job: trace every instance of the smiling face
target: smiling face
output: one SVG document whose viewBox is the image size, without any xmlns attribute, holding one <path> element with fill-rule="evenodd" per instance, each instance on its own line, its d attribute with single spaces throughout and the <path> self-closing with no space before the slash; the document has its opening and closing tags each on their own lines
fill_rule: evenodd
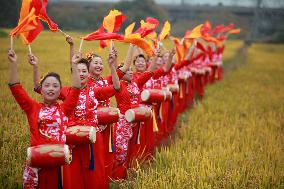
<svg viewBox="0 0 284 189">
<path fill-rule="evenodd" d="M 169 55 L 169 52 L 167 52 L 163 54 L 163 61 L 166 62 L 168 61 L 170 53 Z"/>
<path fill-rule="evenodd" d="M 162 57 L 157 57 L 157 61 L 156 59 L 157 63 L 156 61 L 157 68 L 159 68 L 163 66 L 164 62 Z"/>
<path fill-rule="evenodd" d="M 133 75 L 133 71 L 131 67 L 125 74 L 122 79 L 126 81 L 131 82 Z"/>
<path fill-rule="evenodd" d="M 146 69 L 146 61 L 144 57 L 137 57 L 134 63 L 135 67 L 138 73 L 139 72 L 144 72 Z"/>
<path fill-rule="evenodd" d="M 60 94 L 61 86 L 59 81 L 56 77 L 52 76 L 48 76 L 42 83 L 42 95 L 45 103 L 50 104 L 51 104 L 55 103 L 58 98 Z"/>
<path fill-rule="evenodd" d="M 95 77 L 99 77 L 102 74 L 104 66 L 103 67 L 102 59 L 99 57 L 94 57 L 90 63 L 90 67 L 89 69 L 91 76 Z"/>
<path fill-rule="evenodd" d="M 86 64 L 82 63 L 78 63 L 77 66 L 78 71 L 80 78 L 81 86 L 84 86 L 86 83 L 88 78 L 89 72 Z"/>
<path fill-rule="evenodd" d="M 148 60 L 148 65 L 149 65 L 154 61 L 154 57 L 150 57 Z"/>
</svg>

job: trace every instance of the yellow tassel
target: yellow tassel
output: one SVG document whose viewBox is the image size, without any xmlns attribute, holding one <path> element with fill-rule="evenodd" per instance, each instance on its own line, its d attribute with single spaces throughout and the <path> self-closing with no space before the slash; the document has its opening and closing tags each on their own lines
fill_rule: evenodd
<svg viewBox="0 0 284 189">
<path fill-rule="evenodd" d="M 163 119 L 163 115 L 162 106 L 163 102 L 162 104 L 161 102 L 159 110 L 159 115 L 162 123 Z"/>
<path fill-rule="evenodd" d="M 110 127 L 109 142 L 109 152 L 113 152 L 112 147 L 112 125 L 108 126 Z"/>
<path fill-rule="evenodd" d="M 153 132 L 158 132 L 158 128 L 156 119 L 156 115 L 154 109 L 152 110 L 153 122 Z"/>
<path fill-rule="evenodd" d="M 138 144 L 140 144 L 140 130 L 141 126 L 139 122 L 138 134 L 137 138 L 138 136 L 137 143 Z"/>
<path fill-rule="evenodd" d="M 180 88 L 179 92 L 180 90 L 180 98 L 183 99 L 183 88 L 181 83 L 179 87 Z"/>
<path fill-rule="evenodd" d="M 218 71 L 219 70 L 215 69 L 215 79 L 218 79 Z"/>
</svg>

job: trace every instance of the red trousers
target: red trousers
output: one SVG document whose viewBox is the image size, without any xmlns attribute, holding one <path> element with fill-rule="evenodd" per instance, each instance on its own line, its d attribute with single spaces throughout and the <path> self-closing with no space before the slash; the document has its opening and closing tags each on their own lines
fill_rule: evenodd
<svg viewBox="0 0 284 189">
<path fill-rule="evenodd" d="M 63 176 L 64 184 L 64 189 L 75 189 L 79 188 L 86 189 L 97 188 L 104 189 L 108 188 L 107 183 L 105 171 L 104 152 L 103 138 L 101 133 L 97 133 L 96 138 L 96 142 L 92 146 L 94 154 L 94 170 L 90 170 L 90 160 L 91 152 L 89 144 L 79 145 L 75 146 L 72 151 L 73 157 L 71 164 L 64 166 L 64 172 Z"/>
<path fill-rule="evenodd" d="M 195 78 L 195 85 L 199 99 L 202 99 L 204 94 L 204 78 L 202 74 L 197 74 Z"/>
<path fill-rule="evenodd" d="M 179 94 L 177 93 L 175 94 L 173 94 L 172 100 L 171 100 L 169 109 L 168 114 L 168 126 L 169 132 L 173 132 L 175 127 L 176 122 L 178 115 L 179 106 L 178 102 L 179 98 Z"/>
<path fill-rule="evenodd" d="M 39 174 L 39 183 L 38 188 L 43 189 L 51 189 L 55 188 L 56 189 L 58 188 L 59 178 L 59 170 L 61 170 L 61 168 L 59 167 L 56 167 L 52 168 L 48 168 L 40 169 Z"/>
<path fill-rule="evenodd" d="M 111 175 L 112 175 L 113 164 L 114 160 L 114 132 L 113 128 L 114 124 L 110 124 L 102 133 L 103 135 L 103 139 L 105 154 L 105 170 L 107 182 L 108 186 L 109 184 Z"/>
<path fill-rule="evenodd" d="M 223 80 L 223 68 L 221 65 L 220 68 L 219 66 L 217 70 L 218 74 L 218 78 L 216 79 L 220 80 Z"/>
</svg>

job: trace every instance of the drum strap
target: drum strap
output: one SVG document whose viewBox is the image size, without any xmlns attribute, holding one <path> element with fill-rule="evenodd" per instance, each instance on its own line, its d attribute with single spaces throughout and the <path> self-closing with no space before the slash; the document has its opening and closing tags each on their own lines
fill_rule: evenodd
<svg viewBox="0 0 284 189">
<path fill-rule="evenodd" d="M 161 122 L 163 122 L 163 108 L 162 110 L 163 106 L 161 102 L 159 108 L 158 113 L 158 117 Z"/>
<path fill-rule="evenodd" d="M 95 164 L 94 155 L 93 144 L 89 144 L 90 152 L 90 159 L 89 170 L 93 170 L 91 171 L 95 170 Z"/>
<path fill-rule="evenodd" d="M 58 169 L 58 189 L 63 189 L 62 180 L 62 178 L 61 165 Z"/>
<path fill-rule="evenodd" d="M 175 105 L 174 100 L 174 95 L 171 100 L 171 110 L 174 110 Z"/>
<path fill-rule="evenodd" d="M 138 123 L 138 128 L 137 135 L 135 140 L 135 144 L 140 144 L 140 130 L 141 122 Z"/>
<path fill-rule="evenodd" d="M 110 127 L 109 130 L 110 128 L 109 139 L 109 152 L 111 153 L 115 152 L 115 147 L 113 139 L 114 135 L 113 134 L 113 124 L 112 124 L 108 127 Z"/>
<path fill-rule="evenodd" d="M 58 103 L 58 108 L 60 116 L 61 122 L 60 131 L 60 135 L 61 137 L 64 133 L 64 125 L 63 127 L 64 121 L 64 117 L 62 113 L 61 107 Z"/>
</svg>

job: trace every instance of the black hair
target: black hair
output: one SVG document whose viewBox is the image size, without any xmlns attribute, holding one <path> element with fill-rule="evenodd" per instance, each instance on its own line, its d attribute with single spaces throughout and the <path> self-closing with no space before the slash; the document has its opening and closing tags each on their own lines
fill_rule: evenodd
<svg viewBox="0 0 284 189">
<path fill-rule="evenodd" d="M 101 58 L 102 57 L 94 53 L 90 52 L 91 53 L 87 53 L 86 58 L 86 59 L 89 63 L 90 64 L 93 59 L 93 58 L 97 57 Z"/>
<path fill-rule="evenodd" d="M 40 82 L 41 87 L 43 83 L 48 77 L 54 77 L 59 81 L 60 85 L 60 88 L 62 86 L 61 79 L 60 80 L 60 75 L 54 72 L 50 72 L 46 74 Z"/>
<path fill-rule="evenodd" d="M 89 71 L 90 63 L 87 59 L 83 58 L 77 63 L 80 64 L 84 64 L 87 68 L 88 72 Z"/>
<path fill-rule="evenodd" d="M 146 57 L 142 54 L 138 54 L 133 61 L 133 64 L 135 64 L 136 60 L 139 58 L 144 58 L 145 61 L 146 59 Z"/>
</svg>

